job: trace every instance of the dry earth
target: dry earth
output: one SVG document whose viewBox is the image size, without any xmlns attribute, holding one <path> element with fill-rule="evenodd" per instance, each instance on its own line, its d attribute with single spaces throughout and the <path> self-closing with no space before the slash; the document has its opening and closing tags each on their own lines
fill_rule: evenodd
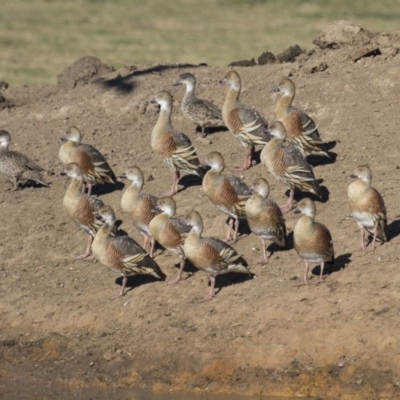
<svg viewBox="0 0 400 400">
<path fill-rule="evenodd" d="M 130 290 L 125 297 L 110 301 L 120 290 L 121 279 L 98 263 L 71 260 L 86 245 L 86 236 L 64 215 L 62 201 L 68 182 L 57 174 L 62 170 L 58 160 L 59 138 L 69 125 L 77 125 L 84 134 L 84 141 L 93 144 L 107 156 L 117 174 L 135 163 L 143 169 L 147 179 L 144 190 L 159 196 L 170 187 L 170 171 L 150 149 L 150 132 L 157 119 L 156 109 L 146 106 L 146 100 L 163 88 L 174 94 L 173 124 L 191 137 L 202 160 L 212 149 L 222 152 L 229 168 L 242 162 L 243 148 L 228 132 L 217 132 L 201 140 L 190 121 L 185 120 L 179 108 L 184 88 L 171 86 L 181 72 L 191 71 L 198 77 L 198 95 L 222 106 L 227 88 L 214 85 L 228 70 L 209 66 L 187 67 L 160 65 L 125 68 L 115 71 L 90 59 L 81 60 L 61 73 L 57 87 L 2 89 L 4 110 L 0 111 L 0 127 L 13 134 L 12 148 L 30 155 L 47 169 L 51 188 L 26 187 L 11 193 L 4 178 L 0 178 L 1 241 L 0 355 L 2 364 L 0 389 L 10 382 L 44 385 L 60 384 L 95 387 L 131 387 L 158 390 L 174 390 L 352 399 L 400 399 L 400 276 L 399 272 L 400 212 L 399 202 L 400 156 L 399 122 L 400 74 L 399 35 L 345 29 L 339 24 L 327 29 L 332 36 L 338 28 L 341 39 L 321 46 L 289 63 L 237 68 L 243 81 L 242 101 L 255 107 L 272 121 L 275 97 L 270 91 L 282 75 L 290 74 L 297 85 L 295 104 L 307 110 L 317 121 L 325 141 L 336 141 L 329 162 L 316 164 L 315 175 L 323 181 L 324 200 L 317 203 L 317 219 L 330 227 L 333 237 L 337 260 L 323 284 L 315 285 L 317 269 L 309 286 L 297 287 L 304 266 L 292 247 L 292 233 L 297 216 L 287 215 L 289 249 L 275 252 L 266 267 L 255 264 L 261 253 L 258 238 L 245 232 L 234 247 L 245 256 L 257 278 L 248 280 L 236 275 L 217 278 L 218 294 L 212 302 L 199 304 L 197 300 L 207 292 L 207 276 L 189 267 L 184 280 L 172 288 L 154 280 L 136 277 L 129 279 Z M 373 253 L 365 254 L 352 250 L 359 245 L 359 231 L 348 210 L 346 197 L 347 177 L 358 164 L 369 163 L 374 173 L 373 185 L 383 194 L 388 210 L 388 241 Z M 224 237 L 225 219 L 205 197 L 198 180 L 184 177 L 185 187 L 175 196 L 180 217 L 194 207 L 205 217 L 205 235 Z M 268 179 L 272 188 L 271 197 L 280 203 L 285 200 L 285 188 L 274 180 L 260 163 L 242 174 L 247 183 L 262 175 Z M 100 191 L 101 198 L 114 207 L 125 231 L 141 242 L 141 237 L 120 210 L 121 190 Z M 165 252 L 155 258 L 169 278 L 175 275 L 178 259 Z"/>
</svg>

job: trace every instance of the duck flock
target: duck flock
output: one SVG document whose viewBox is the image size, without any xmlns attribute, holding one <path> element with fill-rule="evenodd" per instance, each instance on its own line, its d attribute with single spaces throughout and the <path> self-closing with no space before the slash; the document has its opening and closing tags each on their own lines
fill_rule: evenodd
<svg viewBox="0 0 400 400">
<path fill-rule="evenodd" d="M 290 192 L 287 203 L 279 205 L 269 198 L 269 184 L 265 178 L 256 178 L 249 187 L 239 176 L 223 174 L 225 168 L 223 155 L 215 151 L 209 153 L 203 161 L 199 160 L 196 150 L 188 136 L 174 128 L 171 121 L 172 97 L 168 91 L 161 91 L 148 102 L 160 108 L 158 119 L 151 133 L 151 147 L 172 171 L 171 189 L 161 198 L 143 192 L 144 177 L 139 165 L 130 167 L 118 178 L 102 154 L 92 145 L 81 143 L 82 135 L 77 127 L 70 127 L 61 139 L 63 143 L 60 148 L 59 159 L 63 166 L 62 175 L 67 175 L 71 180 L 62 202 L 67 214 L 88 236 L 87 246 L 84 253 L 74 259 L 87 259 L 94 258 L 124 277 L 120 296 L 124 296 L 128 275 L 147 274 L 159 279 L 167 278 L 154 257 L 155 242 L 180 257 L 180 268 L 176 278 L 168 281 L 169 285 L 179 283 L 187 260 L 210 276 L 210 291 L 201 301 L 209 301 L 215 297 L 215 280 L 217 275 L 232 272 L 250 274 L 249 263 L 232 247 L 238 239 L 240 219 L 246 219 L 252 232 L 262 242 L 262 258 L 257 263 L 267 263 L 271 255 L 267 250 L 267 241 L 272 241 L 282 248 L 286 247 L 286 229 L 284 215 L 289 212 L 303 214 L 295 225 L 293 236 L 294 248 L 305 264 L 303 284 L 309 284 L 308 272 L 310 263 L 320 264 L 320 275 L 318 283 L 323 281 L 325 263 L 334 263 L 334 248 L 329 228 L 315 220 L 316 212 L 314 201 L 307 197 L 294 204 L 295 189 L 321 197 L 321 188 L 307 159 L 309 155 L 329 157 L 327 142 L 323 142 L 314 121 L 303 111 L 292 105 L 295 94 L 295 83 L 285 76 L 273 90 L 279 94 L 275 109 L 275 121 L 268 122 L 256 109 L 240 103 L 241 79 L 236 70 L 230 70 L 219 83 L 229 87 L 222 110 L 209 101 L 195 98 L 196 78 L 190 73 L 183 73 L 174 85 L 186 85 L 186 91 L 181 104 L 182 114 L 200 127 L 202 136 L 206 136 L 209 129 L 215 127 L 225 127 L 245 148 L 243 163 L 235 169 L 242 171 L 253 166 L 255 146 L 263 146 L 260 158 L 263 165 L 272 177 L 288 188 Z M 387 214 L 382 195 L 371 185 L 372 173 L 368 164 L 355 167 L 347 193 L 351 214 L 361 231 L 361 250 L 374 251 L 376 242 L 386 242 Z M 228 215 L 228 228 L 224 239 L 202 236 L 203 220 L 198 211 L 192 210 L 183 220 L 175 217 L 177 205 L 174 199 L 182 172 L 196 175 L 202 179 L 202 188 L 209 201 L 220 211 Z M 44 169 L 23 154 L 8 149 L 12 138 L 7 131 L 0 130 L 0 171 L 13 185 L 10 190 L 19 190 L 27 180 L 49 187 L 42 174 Z M 121 208 L 145 239 L 142 246 L 117 228 L 114 210 L 91 192 L 93 186 L 125 180 L 131 182 L 121 196 Z M 372 238 L 367 247 L 365 238 L 366 234 Z"/>
</svg>

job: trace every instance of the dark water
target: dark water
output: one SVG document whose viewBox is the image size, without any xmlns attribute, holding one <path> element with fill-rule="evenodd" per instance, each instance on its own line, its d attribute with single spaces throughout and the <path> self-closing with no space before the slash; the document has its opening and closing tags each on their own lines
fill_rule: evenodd
<svg viewBox="0 0 400 400">
<path fill-rule="evenodd" d="M 72 399 L 93 400 L 189 400 L 296 400 L 314 400 L 298 397 L 294 398 L 282 397 L 247 396 L 229 395 L 198 394 L 186 393 L 156 393 L 148 391 L 129 389 L 103 389 L 83 388 L 73 389 L 69 387 L 54 387 L 50 382 L 46 387 L 42 387 L 20 384 L 16 385 L 0 384 L 0 400 L 43 400 L 47 399 L 68 400 Z"/>
</svg>

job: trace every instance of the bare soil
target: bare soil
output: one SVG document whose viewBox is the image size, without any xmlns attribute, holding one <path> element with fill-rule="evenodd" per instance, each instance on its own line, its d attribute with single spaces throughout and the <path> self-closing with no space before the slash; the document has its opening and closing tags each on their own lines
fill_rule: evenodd
<svg viewBox="0 0 400 400">
<path fill-rule="evenodd" d="M 199 81 L 197 94 L 222 107 L 227 88 L 214 84 L 225 75 L 227 68 L 160 65 L 127 67 L 114 71 L 94 63 L 91 69 L 83 63 L 90 77 L 76 66 L 63 72 L 56 87 L 3 89 L 1 93 L 10 106 L 0 110 L 0 127 L 12 133 L 12 148 L 27 154 L 47 169 L 51 188 L 27 187 L 11 193 L 4 178 L 0 176 L 0 293 L 1 328 L 0 332 L 1 384 L 16 382 L 41 385 L 64 384 L 74 387 L 112 388 L 129 387 L 166 391 L 170 390 L 351 399 L 400 399 L 400 275 L 399 268 L 400 220 L 399 195 L 400 163 L 399 115 L 400 83 L 400 56 L 397 36 L 381 33 L 377 51 L 362 51 L 365 46 L 375 47 L 368 37 L 315 49 L 290 63 L 237 68 L 243 80 L 242 101 L 257 108 L 271 122 L 276 98 L 270 91 L 283 75 L 290 74 L 298 87 L 295 102 L 315 119 L 326 142 L 336 141 L 329 161 L 314 160 L 316 177 L 322 180 L 324 199 L 317 203 L 317 218 L 331 229 L 337 258 L 323 284 L 315 285 L 319 269 L 314 267 L 310 286 L 300 286 L 304 265 L 293 249 L 292 232 L 298 217 L 287 214 L 288 250 L 275 250 L 268 266 L 256 265 L 261 254 L 259 240 L 245 229 L 235 247 L 248 261 L 255 280 L 235 275 L 217 277 L 218 296 L 210 303 L 197 303 L 207 291 L 207 276 L 188 265 L 184 280 L 174 287 L 146 277 L 129 278 L 130 291 L 122 298 L 109 300 L 120 291 L 121 279 L 99 263 L 72 260 L 74 255 L 85 249 L 86 237 L 66 216 L 61 203 L 69 181 L 57 175 L 62 170 L 58 160 L 59 138 L 69 125 L 77 125 L 84 134 L 84 141 L 94 145 L 105 155 L 118 175 L 131 165 L 140 165 L 146 177 L 145 190 L 160 197 L 170 187 L 171 173 L 150 147 L 150 132 L 157 119 L 157 110 L 145 104 L 158 90 L 167 89 L 174 95 L 173 125 L 190 135 L 202 160 L 213 149 L 223 153 L 228 169 L 242 163 L 243 147 L 226 131 L 216 132 L 202 140 L 191 122 L 184 118 L 179 107 L 184 88 L 171 86 L 181 72 L 193 72 Z M 388 242 L 367 254 L 353 251 L 360 243 L 358 227 L 349 215 L 346 193 L 349 176 L 357 165 L 369 163 L 374 173 L 373 185 L 382 193 L 388 210 Z M 185 176 L 181 190 L 175 197 L 180 217 L 194 207 L 205 217 L 205 236 L 224 237 L 227 219 L 206 199 L 198 179 Z M 97 188 L 100 197 L 114 207 L 124 230 L 141 243 L 142 237 L 120 210 L 121 189 Z M 263 175 L 271 184 L 271 197 L 280 204 L 286 200 L 286 189 L 272 178 L 260 163 L 241 175 L 247 183 Z M 178 258 L 159 249 L 155 259 L 169 278 L 176 275 Z M 307 194 L 296 193 L 297 200 Z"/>
</svg>

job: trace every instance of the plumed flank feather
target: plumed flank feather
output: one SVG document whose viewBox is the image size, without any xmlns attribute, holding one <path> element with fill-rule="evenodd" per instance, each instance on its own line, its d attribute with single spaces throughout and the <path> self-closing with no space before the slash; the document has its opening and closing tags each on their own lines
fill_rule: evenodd
<svg viewBox="0 0 400 400">
<path fill-rule="evenodd" d="M 319 133 L 318 128 L 313 119 L 305 112 L 293 106 L 289 107 L 289 111 L 293 111 L 298 113 L 300 117 L 301 123 L 303 128 L 303 132 L 310 132 L 311 138 L 316 141 L 322 141 L 321 137 Z"/>
<path fill-rule="evenodd" d="M 226 121 L 225 122 L 230 131 L 246 146 L 261 145 L 265 145 L 269 140 L 269 136 L 265 134 L 265 131 L 268 126 L 268 124 L 256 111 L 244 106 L 239 103 L 230 111 Z"/>
<path fill-rule="evenodd" d="M 201 238 L 204 242 L 212 246 L 218 253 L 220 258 L 221 266 L 226 267 L 230 265 L 240 265 L 244 267 L 249 266 L 242 256 L 237 253 L 235 249 L 228 244 L 216 238 L 210 237 L 205 238 Z M 246 273 L 250 273 L 246 268 Z"/>
<path fill-rule="evenodd" d="M 308 128 L 306 131 L 303 127 L 301 123 L 301 119 L 298 111 L 293 111 L 284 118 L 282 122 L 287 132 L 287 140 L 295 144 L 306 153 L 328 157 L 330 156 L 322 149 L 325 143 L 315 137 L 314 132 L 315 134 L 316 126 L 314 129 Z"/>
<path fill-rule="evenodd" d="M 171 153 L 170 157 L 165 159 L 165 161 L 172 170 L 176 170 L 183 171 L 188 173 L 195 174 L 201 177 L 204 175 L 204 169 L 200 167 L 200 163 L 197 156 L 195 148 L 191 145 L 186 147 L 177 147 L 173 153 Z"/>
</svg>

